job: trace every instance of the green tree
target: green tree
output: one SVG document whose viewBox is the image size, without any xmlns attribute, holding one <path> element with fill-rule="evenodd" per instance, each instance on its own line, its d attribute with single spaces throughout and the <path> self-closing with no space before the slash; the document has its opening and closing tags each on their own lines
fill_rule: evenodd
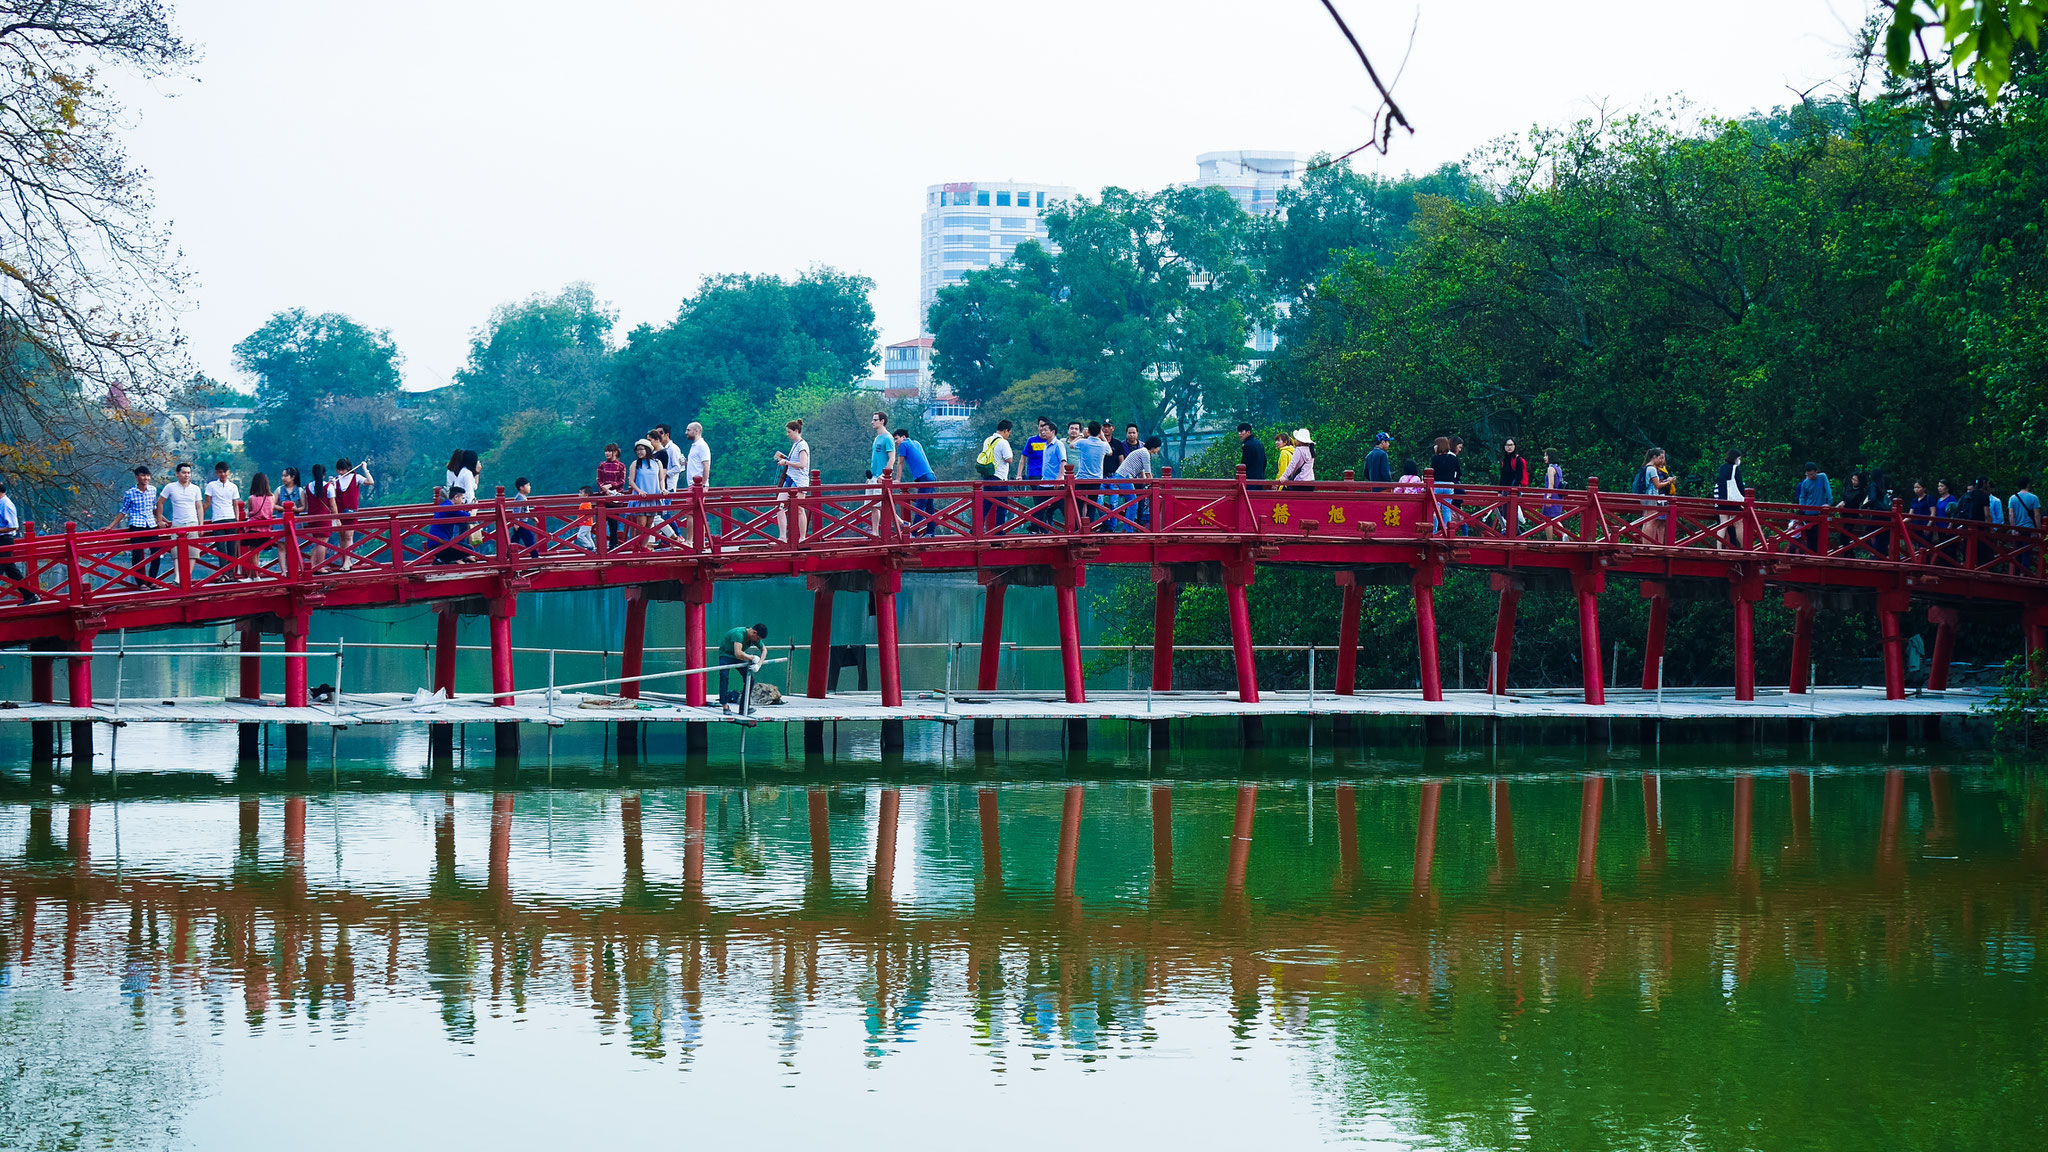
<svg viewBox="0 0 2048 1152">
<path fill-rule="evenodd" d="M 635 327 L 615 357 L 606 419 L 615 427 L 637 431 L 663 421 L 681 429 L 714 395 L 728 392 L 748 403 L 763 406 L 784 388 L 815 381 L 850 387 L 876 363 L 876 334 L 869 279 L 818 267 L 791 281 L 772 275 L 729 274 L 705 278 L 698 291 L 683 302 L 670 325 Z"/>
<path fill-rule="evenodd" d="M 1886 0 L 1892 16 L 1885 33 L 1885 55 L 1894 75 L 1909 76 L 1916 46 L 1927 71 L 1944 65 L 1969 74 L 1993 104 L 2013 75 L 2016 55 L 2024 49 L 2039 49 L 2043 23 L 2048 21 L 2048 0 Z M 1936 59 L 1936 49 L 1927 45 L 1926 32 L 1932 28 L 1947 59 Z"/>
<path fill-rule="evenodd" d="M 495 308 L 487 323 L 472 335 L 468 361 L 454 375 L 453 387 L 436 394 L 451 436 L 460 441 L 467 434 L 479 448 L 495 447 L 502 427 L 516 418 L 528 423 L 527 413 L 541 413 L 561 424 L 588 420 L 609 378 L 610 336 L 617 317 L 587 283 L 577 282 L 553 296 L 540 294 Z"/>
<path fill-rule="evenodd" d="M 233 348 L 236 367 L 256 378 L 257 419 L 245 438 L 248 454 L 261 465 L 278 465 L 346 456 L 353 460 L 374 459 L 394 466 L 410 457 L 409 445 L 402 448 L 389 438 L 402 425 L 397 408 L 400 355 L 387 330 L 372 330 L 339 313 L 311 314 L 297 307 L 278 313 Z"/>
</svg>

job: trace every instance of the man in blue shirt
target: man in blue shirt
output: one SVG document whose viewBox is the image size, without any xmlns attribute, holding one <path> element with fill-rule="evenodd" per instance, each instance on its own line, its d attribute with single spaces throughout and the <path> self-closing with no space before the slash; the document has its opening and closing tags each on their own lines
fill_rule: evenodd
<svg viewBox="0 0 2048 1152">
<path fill-rule="evenodd" d="M 2040 526 L 2040 501 L 2031 490 L 2031 478 L 2022 477 L 2013 496 L 2006 501 L 2007 520 L 2013 527 L 2034 528 Z"/>
<path fill-rule="evenodd" d="M 1798 482 L 1795 494 L 1795 503 L 1803 507 L 1826 508 L 1833 504 L 1831 484 L 1827 475 L 1820 470 L 1816 462 L 1808 461 L 1805 466 L 1805 477 Z M 1809 551 L 1819 551 L 1820 531 L 1817 526 L 1808 529 L 1805 534 L 1806 543 Z"/>
<path fill-rule="evenodd" d="M 897 428 L 893 435 L 895 456 L 902 466 L 902 479 L 918 485 L 929 485 L 937 479 L 920 442 L 910 439 L 907 429 Z M 933 519 L 935 502 L 930 495 L 932 488 L 920 486 L 914 490 L 918 496 L 914 503 L 919 513 L 912 535 L 933 535 L 937 529 Z"/>
<path fill-rule="evenodd" d="M 1375 438 L 1375 447 L 1367 454 L 1364 464 L 1364 479 L 1370 482 L 1389 483 L 1393 480 L 1388 452 L 1391 441 L 1390 432 L 1381 431 Z"/>
<path fill-rule="evenodd" d="M 125 529 L 131 533 L 146 533 L 158 527 L 158 490 L 152 482 L 151 469 L 139 465 L 133 470 L 134 485 L 124 492 L 119 512 L 108 526 L 109 530 Z M 157 542 L 155 537 L 141 536 L 129 554 L 130 566 L 126 583 L 133 587 L 139 587 L 145 551 L 149 552 L 148 575 L 152 583 L 158 578 L 164 559 L 162 553 L 146 547 Z"/>
<path fill-rule="evenodd" d="M 26 577 L 20 565 L 14 561 L 9 551 L 16 541 L 21 525 L 18 509 L 7 493 L 5 484 L 0 482 L 0 577 L 17 582 L 16 588 L 24 604 L 33 603 L 40 598 L 25 581 Z"/>
<path fill-rule="evenodd" d="M 895 441 L 890 434 L 886 412 L 874 412 L 871 417 L 871 425 L 875 434 L 871 445 L 870 474 L 878 482 L 884 477 L 892 473 L 896 463 Z"/>
<path fill-rule="evenodd" d="M 1099 516 L 1100 481 L 1104 475 L 1104 460 L 1109 447 L 1101 437 L 1103 429 L 1100 422 L 1090 422 L 1086 435 L 1074 435 L 1080 428 L 1078 421 L 1069 425 L 1070 440 L 1067 446 L 1067 457 L 1073 467 L 1076 479 L 1097 482 L 1077 484 L 1076 494 L 1086 520 L 1092 523 Z"/>
</svg>

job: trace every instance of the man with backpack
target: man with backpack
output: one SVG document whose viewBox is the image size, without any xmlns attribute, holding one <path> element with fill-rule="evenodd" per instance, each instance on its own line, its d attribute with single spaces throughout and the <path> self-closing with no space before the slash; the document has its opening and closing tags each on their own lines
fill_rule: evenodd
<svg viewBox="0 0 2048 1152">
<path fill-rule="evenodd" d="M 983 482 L 982 516 L 984 524 L 991 528 L 1001 525 L 1009 519 L 1008 510 L 993 494 L 1008 492 L 1008 486 L 1000 482 L 1009 480 L 1014 451 L 1009 443 L 1012 427 L 1011 421 L 1005 419 L 998 422 L 995 432 L 986 438 L 975 462 L 978 475 Z"/>
</svg>

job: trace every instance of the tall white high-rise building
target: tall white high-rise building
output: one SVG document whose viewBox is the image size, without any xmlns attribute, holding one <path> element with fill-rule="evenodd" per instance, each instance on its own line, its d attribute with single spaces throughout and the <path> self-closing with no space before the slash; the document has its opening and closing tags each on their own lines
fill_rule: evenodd
<svg viewBox="0 0 2048 1152">
<path fill-rule="evenodd" d="M 1219 186 L 1225 188 L 1247 211 L 1257 214 L 1271 214 L 1278 211 L 1277 194 L 1280 189 L 1299 183 L 1311 158 L 1305 154 L 1288 151 L 1251 149 L 1247 150 L 1207 152 L 1197 156 L 1198 176 L 1193 183 L 1197 187 Z"/>
<path fill-rule="evenodd" d="M 1049 205 L 1075 195 L 1071 187 L 1011 182 L 968 182 L 929 185 L 920 227 L 921 261 L 919 331 L 925 333 L 929 311 L 940 288 L 960 281 L 968 272 L 1003 263 L 1022 241 L 1034 240 L 1053 252 L 1042 217 Z"/>
</svg>

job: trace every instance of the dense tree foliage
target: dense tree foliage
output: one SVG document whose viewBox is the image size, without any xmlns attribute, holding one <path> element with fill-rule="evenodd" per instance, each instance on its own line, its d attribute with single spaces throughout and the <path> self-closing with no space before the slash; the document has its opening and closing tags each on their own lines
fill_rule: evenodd
<svg viewBox="0 0 2048 1152">
<path fill-rule="evenodd" d="M 355 461 L 371 460 L 389 475 L 410 463 L 412 421 L 399 414 L 400 354 L 388 331 L 371 329 L 342 314 L 312 314 L 296 308 L 280 312 L 234 347 L 235 366 L 256 379 L 257 418 L 245 437 L 248 455 L 274 476 L 283 465 L 296 465 L 308 476 L 312 465 L 345 456 Z"/>
</svg>

